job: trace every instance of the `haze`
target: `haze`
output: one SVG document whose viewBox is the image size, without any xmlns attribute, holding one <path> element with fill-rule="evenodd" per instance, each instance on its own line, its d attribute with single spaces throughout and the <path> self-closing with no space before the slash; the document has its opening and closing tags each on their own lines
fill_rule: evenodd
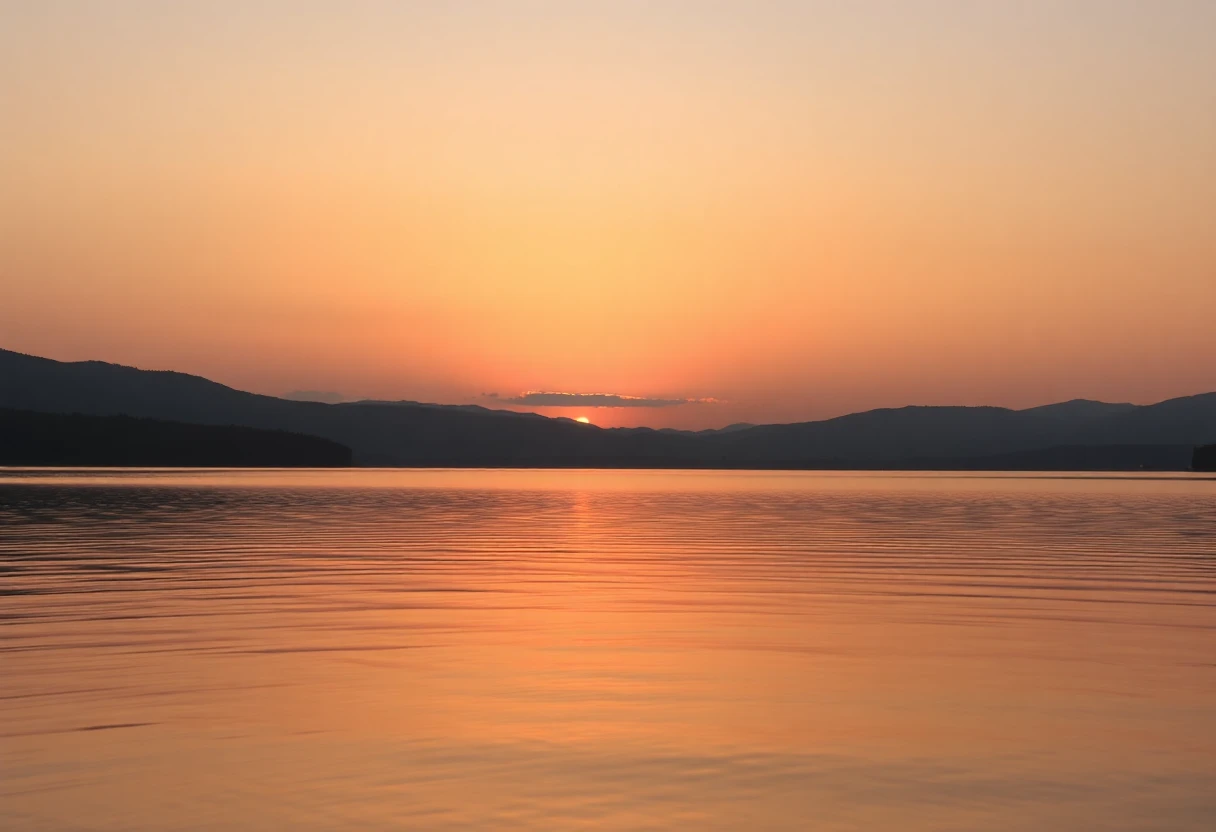
<svg viewBox="0 0 1216 832">
<path fill-rule="evenodd" d="M 615 424 L 697 427 L 817 418 L 873 407 L 916 403 L 1027 406 L 1076 397 L 1142 402 L 1216 389 L 1216 2 L 1045 2 L 737 3 L 616 2 L 606 3 L 0 3 L 0 346 L 64 360 L 97 359 L 195 373 L 254 392 L 337 391 L 346 398 L 399 398 L 506 406 Z M 535 393 L 609 393 L 630 406 L 528 406 Z"/>
</svg>

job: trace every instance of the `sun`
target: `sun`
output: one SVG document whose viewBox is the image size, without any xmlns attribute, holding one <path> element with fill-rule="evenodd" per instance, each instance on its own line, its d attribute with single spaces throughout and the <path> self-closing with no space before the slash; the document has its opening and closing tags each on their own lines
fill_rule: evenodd
<svg viewBox="0 0 1216 832">
<path fill-rule="evenodd" d="M 580 423 L 589 424 L 591 419 L 585 416 L 580 416 L 574 420 Z"/>
</svg>

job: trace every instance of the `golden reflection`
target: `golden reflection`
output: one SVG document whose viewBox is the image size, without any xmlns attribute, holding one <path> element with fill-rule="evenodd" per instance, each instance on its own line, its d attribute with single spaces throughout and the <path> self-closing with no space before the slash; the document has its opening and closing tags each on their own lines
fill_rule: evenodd
<svg viewBox="0 0 1216 832">
<path fill-rule="evenodd" d="M 0 555 L 13 565 L 0 645 L 6 670 L 0 720 L 7 762 L 0 812 L 12 828 L 67 827 L 87 816 L 95 829 L 262 828 L 588 828 L 806 829 L 807 817 L 849 828 L 1134 828 L 1143 818 L 1168 816 L 1171 828 L 1201 830 L 1211 804 L 1200 774 L 1216 763 L 1210 634 L 1215 623 L 1208 482 L 1185 478 L 1043 479 L 648 472 L 377 472 L 152 474 L 113 485 L 114 476 L 5 487 Z"/>
</svg>

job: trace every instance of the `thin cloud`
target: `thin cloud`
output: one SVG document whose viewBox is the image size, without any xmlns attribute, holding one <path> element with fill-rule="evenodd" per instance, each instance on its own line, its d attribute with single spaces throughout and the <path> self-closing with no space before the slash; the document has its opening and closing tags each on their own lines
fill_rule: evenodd
<svg viewBox="0 0 1216 832">
<path fill-rule="evenodd" d="M 715 403 L 719 401 L 711 398 L 691 399 L 673 399 L 651 398 L 605 393 L 580 393 L 529 391 L 513 397 L 501 398 L 500 401 L 513 404 L 548 407 L 624 408 L 628 407 L 659 408 L 702 403 Z"/>
</svg>

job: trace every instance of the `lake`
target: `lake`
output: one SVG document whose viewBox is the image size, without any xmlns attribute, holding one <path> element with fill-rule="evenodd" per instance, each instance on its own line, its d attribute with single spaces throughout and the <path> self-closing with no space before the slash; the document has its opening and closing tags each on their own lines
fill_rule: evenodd
<svg viewBox="0 0 1216 832">
<path fill-rule="evenodd" d="M 1195 475 L 1152 476 L 636 471 L 365 470 L 319 471 L 0 471 L 0 828 L 7 830 L 651 830 L 1206 830 L 1216 828 L 1216 480 Z"/>
</svg>

